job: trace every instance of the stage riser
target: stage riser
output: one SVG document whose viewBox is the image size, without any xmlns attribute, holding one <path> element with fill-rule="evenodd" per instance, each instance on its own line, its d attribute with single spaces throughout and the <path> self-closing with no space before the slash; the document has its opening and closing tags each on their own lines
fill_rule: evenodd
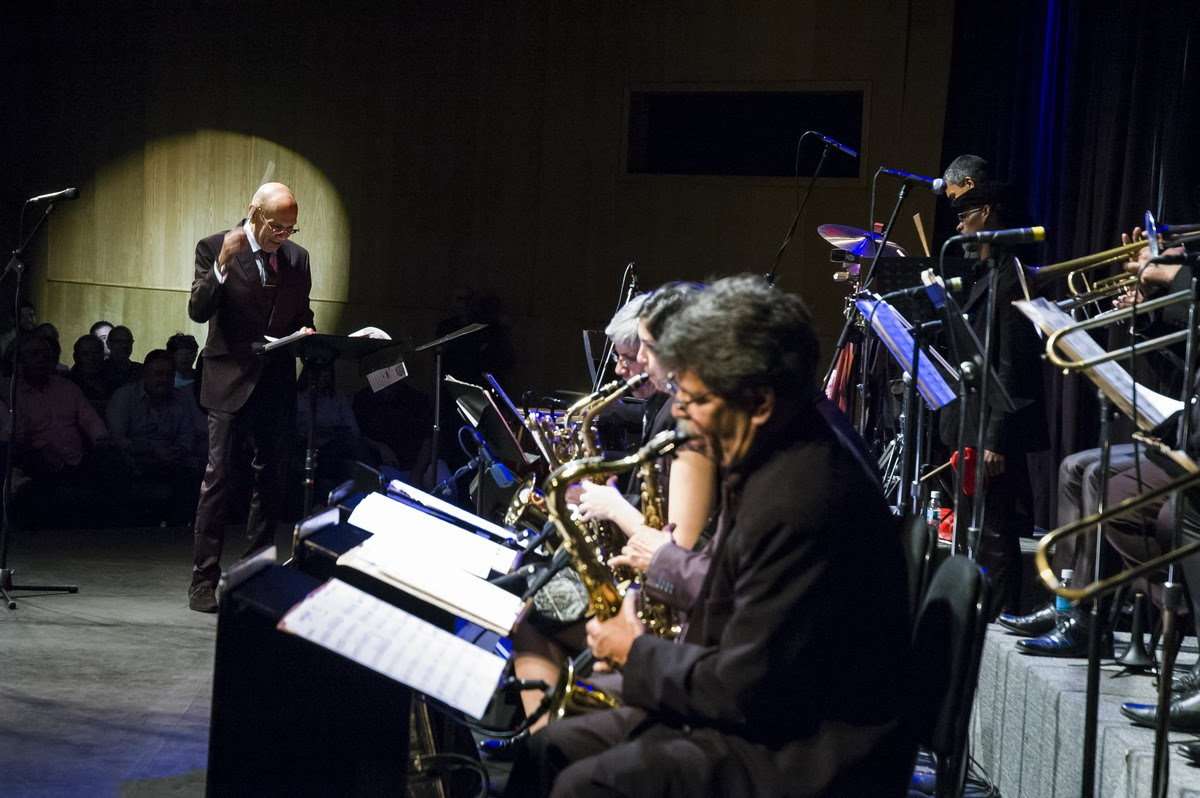
<svg viewBox="0 0 1200 798">
<path fill-rule="evenodd" d="M 1086 660 L 1030 657 L 1015 648 L 1017 638 L 994 626 L 988 631 L 971 727 L 972 753 L 998 786 L 1002 795 L 1024 798 L 1076 798 L 1080 793 L 1085 704 Z M 1123 701 L 1153 702 L 1155 687 L 1150 676 L 1117 676 L 1120 669 L 1110 663 L 1102 666 L 1100 685 L 1097 795 L 1107 798 L 1144 798 L 1152 793 L 1153 730 L 1135 727 L 1118 710 Z M 1170 795 L 1182 798 L 1200 798 L 1200 769 L 1192 767 L 1174 750 L 1178 743 L 1197 739 L 1195 734 L 1171 734 Z M 1180 655 L 1182 667 L 1188 667 L 1197 658 L 1193 639 L 1188 638 Z M 1128 636 L 1118 635 L 1118 650 L 1125 645 Z"/>
</svg>

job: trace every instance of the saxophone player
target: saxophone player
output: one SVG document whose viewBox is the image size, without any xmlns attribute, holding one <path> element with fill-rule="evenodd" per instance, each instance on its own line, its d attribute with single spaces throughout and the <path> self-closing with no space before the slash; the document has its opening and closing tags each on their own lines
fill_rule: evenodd
<svg viewBox="0 0 1200 798">
<path fill-rule="evenodd" d="M 597 654 L 623 669 L 625 707 L 564 720 L 530 737 L 511 774 L 507 795 L 663 795 L 667 794 L 776 795 L 900 795 L 908 783 L 913 753 L 901 723 L 909 628 L 904 564 L 899 541 L 876 476 L 850 443 L 828 424 L 814 401 L 818 347 L 807 310 L 797 297 L 781 293 L 754 276 L 719 280 L 671 319 L 658 342 L 657 355 L 672 373 L 673 412 L 703 434 L 721 469 L 721 501 L 708 574 L 682 637 L 673 642 L 645 634 L 629 599 L 609 621 L 588 623 L 588 640 Z"/>
</svg>

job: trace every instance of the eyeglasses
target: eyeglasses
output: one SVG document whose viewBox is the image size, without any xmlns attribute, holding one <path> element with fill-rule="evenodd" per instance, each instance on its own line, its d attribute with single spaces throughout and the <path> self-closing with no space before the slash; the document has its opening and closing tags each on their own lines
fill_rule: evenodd
<svg viewBox="0 0 1200 798">
<path fill-rule="evenodd" d="M 689 406 L 696 403 L 703 404 L 713 399 L 717 394 L 713 391 L 707 391 L 703 393 L 691 396 L 689 399 L 681 400 L 677 398 L 673 400 L 674 406 L 681 411 L 686 411 Z M 673 372 L 668 374 L 665 383 L 665 387 L 669 393 L 677 397 L 682 390 L 675 380 L 675 376 Z"/>
<path fill-rule="evenodd" d="M 631 359 L 614 352 L 611 354 L 612 363 L 618 367 L 628 369 L 634 365 L 636 358 Z"/>
<path fill-rule="evenodd" d="M 984 208 L 982 206 L 974 208 L 958 213 L 957 218 L 959 223 L 963 223 L 974 214 L 980 212 Z"/>
<path fill-rule="evenodd" d="M 290 236 L 300 232 L 300 228 L 295 226 L 285 226 L 277 224 L 266 217 L 261 208 L 256 208 L 256 212 L 260 214 L 267 225 L 273 234 Z"/>
</svg>

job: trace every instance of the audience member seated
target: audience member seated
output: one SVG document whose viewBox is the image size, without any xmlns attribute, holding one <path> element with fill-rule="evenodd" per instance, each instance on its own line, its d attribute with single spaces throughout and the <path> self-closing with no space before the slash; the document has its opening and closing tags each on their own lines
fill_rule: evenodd
<svg viewBox="0 0 1200 798">
<path fill-rule="evenodd" d="M 308 447 L 311 392 L 315 375 L 316 402 L 313 429 L 313 445 L 318 451 L 316 480 L 317 484 L 316 496 L 321 497 L 338 484 L 349 478 L 354 462 L 365 459 L 365 452 L 349 397 L 336 390 L 333 369 L 313 370 L 306 366 L 302 371 L 299 380 L 297 398 L 297 425 L 301 454 Z"/>
<path fill-rule="evenodd" d="M 52 324 L 47 322 L 37 325 L 34 331 L 34 334 L 51 338 L 59 344 L 60 357 L 55 366 L 55 371 L 61 376 L 66 376 L 71 369 L 61 362 L 61 343 L 58 329 Z"/>
<path fill-rule="evenodd" d="M 400 471 L 408 483 L 416 485 L 418 476 L 427 469 L 430 459 L 433 417 L 432 405 L 427 397 L 402 380 L 391 384 L 376 392 L 368 385 L 359 390 L 353 400 L 353 411 L 359 427 L 364 445 L 375 458 L 373 464 L 393 467 Z"/>
<path fill-rule="evenodd" d="M 21 333 L 33 333 L 37 326 L 36 311 L 32 303 L 26 299 L 19 303 L 17 322 L 14 326 L 7 329 L 0 337 L 0 352 L 4 353 L 6 360 L 6 374 L 11 374 L 11 357 L 8 350 L 16 336 Z"/>
<path fill-rule="evenodd" d="M 124 385 L 135 381 L 141 376 L 142 364 L 131 360 L 134 338 L 129 328 L 121 325 L 112 328 L 108 336 L 107 343 L 109 354 L 104 367 L 105 378 L 108 383 L 111 392 Z"/>
<path fill-rule="evenodd" d="M 68 519 L 103 524 L 111 517 L 111 510 L 121 502 L 123 477 L 120 458 L 112 447 L 106 425 L 74 383 L 53 373 L 58 342 L 46 337 L 32 335 L 22 340 L 19 378 L 16 393 L 16 416 L 14 442 L 14 462 L 33 483 L 19 496 L 26 520 L 41 523 L 68 520 L 62 510 L 81 509 L 80 517 Z M 85 501 L 56 501 L 56 493 L 63 488 L 91 490 L 96 505 L 88 508 Z"/>
<path fill-rule="evenodd" d="M 114 325 L 110 322 L 106 320 L 99 320 L 90 327 L 89 333 L 102 341 L 104 356 L 106 360 L 109 355 L 109 350 L 107 341 L 110 333 Z"/>
<path fill-rule="evenodd" d="M 173 357 L 175 370 L 174 379 L 174 388 L 194 385 L 196 378 L 195 362 L 199 351 L 199 347 L 195 337 L 181 332 L 177 332 L 169 338 L 166 344 L 166 351 Z"/>
<path fill-rule="evenodd" d="M 73 360 L 74 364 L 65 376 L 78 386 L 86 398 L 101 417 L 105 416 L 107 403 L 112 393 L 104 374 L 104 351 L 103 344 L 98 337 L 87 333 L 76 340 L 73 349 Z"/>
<path fill-rule="evenodd" d="M 114 443 L 123 456 L 132 482 L 136 487 L 131 493 L 131 520 L 180 524 L 188 523 L 193 519 L 206 457 L 206 432 L 198 423 L 194 400 L 188 394 L 187 390 L 174 388 L 175 361 L 166 350 L 157 349 L 147 353 L 141 380 L 124 385 L 114 393 L 107 410 L 108 426 Z M 152 485 L 160 490 L 148 490 Z"/>
</svg>

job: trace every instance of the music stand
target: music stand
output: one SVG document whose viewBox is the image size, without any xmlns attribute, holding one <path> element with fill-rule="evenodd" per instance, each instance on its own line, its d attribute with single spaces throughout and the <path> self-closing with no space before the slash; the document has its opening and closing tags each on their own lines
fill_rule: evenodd
<svg viewBox="0 0 1200 798">
<path fill-rule="evenodd" d="M 932 270 L 947 281 L 955 277 L 963 278 L 964 284 L 971 283 L 974 264 L 978 261 L 962 258 L 946 258 L 943 264 L 943 271 L 939 271 L 938 258 L 896 257 L 879 257 L 876 262 L 872 286 L 872 291 L 882 295 L 898 292 L 922 284 L 921 272 Z M 936 309 L 924 294 L 892 296 L 889 301 L 898 313 L 915 325 L 940 318 Z"/>
<path fill-rule="evenodd" d="M 343 357 L 356 360 L 390 349 L 395 349 L 395 356 L 401 358 L 408 348 L 407 344 L 387 339 L 341 336 L 315 333 L 300 335 L 293 335 L 262 345 L 261 353 L 282 351 L 300 359 L 303 365 L 310 370 L 309 391 L 309 414 L 307 430 L 304 482 L 303 518 L 310 515 L 312 506 L 318 455 L 315 443 L 315 421 L 317 402 L 318 378 L 321 372 L 330 368 L 336 360 Z"/>
<path fill-rule="evenodd" d="M 437 483 L 438 463 L 438 452 L 440 432 L 440 403 L 442 372 L 442 358 L 445 345 L 454 340 L 486 328 L 488 324 L 478 323 L 472 323 L 434 340 L 417 347 L 414 351 L 420 352 L 431 348 L 435 349 L 435 383 L 433 435 L 431 445 L 430 465 L 432 476 L 432 487 L 436 487 Z M 423 483 L 422 475 L 417 475 L 415 480 L 419 483 Z"/>
</svg>

